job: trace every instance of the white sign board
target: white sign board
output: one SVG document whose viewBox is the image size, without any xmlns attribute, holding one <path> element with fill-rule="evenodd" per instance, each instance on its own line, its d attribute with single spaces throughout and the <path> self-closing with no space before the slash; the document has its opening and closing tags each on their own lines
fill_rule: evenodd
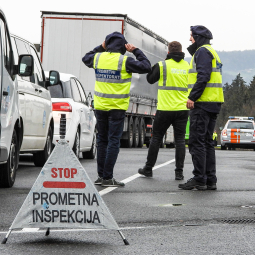
<svg viewBox="0 0 255 255">
<path fill-rule="evenodd" d="M 65 140 L 61 140 L 56 146 L 50 157 L 41 171 L 37 179 L 25 200 L 12 225 L 9 230 L 20 228 L 78 228 L 101 229 L 108 229 L 119 230 L 118 226 L 104 202 L 79 161 Z"/>
</svg>

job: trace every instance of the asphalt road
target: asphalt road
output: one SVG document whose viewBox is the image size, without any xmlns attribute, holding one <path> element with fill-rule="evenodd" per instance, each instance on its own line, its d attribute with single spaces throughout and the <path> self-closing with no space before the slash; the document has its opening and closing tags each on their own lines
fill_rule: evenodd
<svg viewBox="0 0 255 255">
<path fill-rule="evenodd" d="M 154 172 L 153 178 L 147 178 L 140 176 L 127 183 L 125 188 L 118 188 L 102 196 L 104 200 L 131 245 L 125 246 L 117 231 L 108 230 L 102 231 L 89 230 L 73 231 L 69 229 L 57 230 L 52 230 L 49 236 L 45 237 L 45 230 L 40 230 L 36 232 L 13 231 L 5 245 L 0 244 L 0 254 L 27 254 L 59 254 L 63 255 L 76 254 L 223 254 L 255 254 L 255 235 L 254 231 L 255 215 L 255 152 L 250 150 L 235 150 L 227 151 L 216 150 L 217 160 L 218 191 L 185 191 L 178 189 L 178 184 L 182 182 L 174 180 L 174 162 L 158 168 Z M 14 187 L 10 189 L 0 189 L 0 239 L 2 240 L 36 179 L 41 169 L 26 161 L 21 161 Z M 121 149 L 115 169 L 115 179 L 122 180 L 137 174 L 137 169 L 143 166 L 147 155 L 147 148 L 138 149 Z M 174 149 L 160 149 L 157 165 L 161 165 L 168 161 L 174 159 Z M 96 161 L 79 159 L 92 180 L 96 180 Z M 187 149 L 184 174 L 186 180 L 192 177 L 192 164 L 190 155 Z M 237 220 L 231 225 L 230 220 Z M 99 192 L 104 188 L 98 187 Z"/>
</svg>

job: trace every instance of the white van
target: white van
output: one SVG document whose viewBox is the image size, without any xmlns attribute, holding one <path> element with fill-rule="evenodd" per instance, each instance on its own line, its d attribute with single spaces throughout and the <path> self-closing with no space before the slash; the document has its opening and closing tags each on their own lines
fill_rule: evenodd
<svg viewBox="0 0 255 255">
<path fill-rule="evenodd" d="M 35 47 L 33 44 L 18 36 L 11 34 L 11 41 L 13 49 L 15 64 L 18 64 L 18 59 L 21 54 L 30 54 L 33 56 L 34 64 L 34 71 L 32 75 L 27 77 L 22 76 L 17 76 L 18 87 L 19 105 L 20 120 L 22 131 L 22 142 L 20 150 L 20 153 L 33 153 L 33 161 L 36 166 L 43 166 L 47 160 L 52 150 L 52 143 L 54 127 L 51 98 L 50 93 L 46 87 L 46 81 L 44 72 Z"/>
<path fill-rule="evenodd" d="M 19 115 L 18 86 L 16 76 L 17 72 L 21 76 L 25 75 L 26 76 L 32 75 L 33 71 L 33 57 L 28 54 L 20 56 L 18 61 L 19 65 L 15 67 L 10 36 L 6 19 L 2 10 L 0 8 L 0 187 L 12 187 L 15 181 L 17 166 L 18 168 L 18 163 L 19 151 L 22 140 L 22 126 Z"/>
</svg>

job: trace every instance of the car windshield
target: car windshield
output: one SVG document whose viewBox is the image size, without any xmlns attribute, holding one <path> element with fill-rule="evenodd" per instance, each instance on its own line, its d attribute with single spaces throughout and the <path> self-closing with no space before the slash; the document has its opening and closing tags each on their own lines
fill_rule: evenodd
<svg viewBox="0 0 255 255">
<path fill-rule="evenodd" d="M 228 126 L 227 128 L 230 129 L 254 129 L 253 123 L 252 122 L 240 121 L 229 121 Z"/>
<path fill-rule="evenodd" d="M 50 91 L 51 97 L 52 98 L 72 98 L 71 88 L 70 83 L 70 81 L 66 81 L 68 82 L 61 82 L 61 84 L 53 85 L 48 86 L 48 90 Z"/>
</svg>

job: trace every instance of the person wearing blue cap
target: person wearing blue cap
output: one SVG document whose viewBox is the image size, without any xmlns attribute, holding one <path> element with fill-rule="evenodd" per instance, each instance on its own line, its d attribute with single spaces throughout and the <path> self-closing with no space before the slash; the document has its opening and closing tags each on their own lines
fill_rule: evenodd
<svg viewBox="0 0 255 255">
<path fill-rule="evenodd" d="M 125 113 L 129 105 L 129 95 L 131 83 L 132 73 L 136 73 L 143 74 L 151 71 L 151 66 L 150 62 L 141 50 L 126 41 L 125 37 L 120 32 L 115 32 L 106 36 L 105 41 L 93 50 L 87 53 L 82 59 L 85 65 L 91 68 L 95 69 L 96 78 L 94 96 L 94 105 L 97 122 L 97 164 L 98 178 L 95 182 L 96 185 L 100 185 L 104 187 L 111 187 L 118 186 L 123 187 L 125 184 L 116 180 L 113 176 L 113 170 L 118 156 L 120 144 L 120 139 L 122 135 L 125 116 Z M 136 60 L 134 58 L 125 56 L 126 51 L 132 52 L 135 56 Z"/>
<path fill-rule="evenodd" d="M 212 138 L 215 127 L 217 116 L 220 111 L 221 105 L 224 101 L 222 82 L 222 63 L 217 53 L 210 44 L 210 40 L 213 39 L 211 31 L 203 26 L 199 25 L 197 26 L 191 26 L 191 33 L 190 40 L 192 43 L 188 48 L 188 50 L 192 56 L 188 78 L 188 93 L 187 108 L 190 109 L 190 126 L 189 147 L 189 151 L 192 157 L 193 164 L 194 168 L 193 173 L 194 177 L 183 184 L 179 184 L 179 188 L 187 190 L 191 190 L 195 188 L 199 190 L 217 190 L 216 164 L 214 143 Z"/>
</svg>

